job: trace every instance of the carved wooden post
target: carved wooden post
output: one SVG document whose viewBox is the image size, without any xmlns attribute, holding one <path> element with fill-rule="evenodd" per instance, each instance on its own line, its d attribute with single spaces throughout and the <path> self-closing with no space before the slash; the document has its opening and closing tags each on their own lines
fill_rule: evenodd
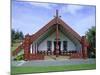
<svg viewBox="0 0 100 75">
<path fill-rule="evenodd" d="M 59 45 L 58 44 L 59 36 L 58 23 L 58 10 L 56 10 L 56 25 L 57 23 L 56 28 L 56 57 L 58 57 L 59 53 Z"/>
<path fill-rule="evenodd" d="M 58 41 L 58 26 L 57 24 L 56 33 L 56 56 L 57 58 L 59 54 L 59 50 Z"/>
<path fill-rule="evenodd" d="M 24 43 L 24 60 L 29 60 L 30 58 L 30 38 L 29 34 L 25 36 Z"/>
<path fill-rule="evenodd" d="M 87 58 L 88 57 L 87 53 L 87 49 L 88 45 L 87 43 L 86 36 L 82 36 L 81 42 L 82 46 L 82 52 L 83 58 Z"/>
</svg>

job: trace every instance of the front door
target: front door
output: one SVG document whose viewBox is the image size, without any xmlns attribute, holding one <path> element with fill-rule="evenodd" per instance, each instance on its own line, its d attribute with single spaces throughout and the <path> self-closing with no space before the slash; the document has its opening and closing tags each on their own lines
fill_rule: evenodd
<svg viewBox="0 0 100 75">
<path fill-rule="evenodd" d="M 59 50 L 59 54 L 61 54 L 61 41 L 58 41 Z M 58 42 L 54 41 L 54 55 L 56 55 L 56 43 Z"/>
</svg>

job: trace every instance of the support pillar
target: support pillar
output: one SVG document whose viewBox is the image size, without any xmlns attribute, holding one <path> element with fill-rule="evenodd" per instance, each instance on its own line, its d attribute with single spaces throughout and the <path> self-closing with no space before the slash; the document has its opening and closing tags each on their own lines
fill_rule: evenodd
<svg viewBox="0 0 100 75">
<path fill-rule="evenodd" d="M 32 54 L 34 54 L 33 42 L 32 45 Z"/>
<path fill-rule="evenodd" d="M 24 43 L 24 60 L 29 60 L 30 58 L 30 38 L 29 34 L 25 36 Z"/>
<path fill-rule="evenodd" d="M 86 38 L 86 36 L 82 36 L 81 42 L 82 46 L 82 55 L 84 59 L 88 58 L 87 50 L 88 44 Z"/>
<path fill-rule="evenodd" d="M 38 45 L 39 44 L 35 43 L 35 54 L 39 53 L 38 52 Z"/>
<path fill-rule="evenodd" d="M 37 54 L 39 52 L 38 49 L 38 42 L 36 48 L 37 46 Z"/>
<path fill-rule="evenodd" d="M 35 44 L 35 55 L 36 53 L 36 42 Z"/>
</svg>

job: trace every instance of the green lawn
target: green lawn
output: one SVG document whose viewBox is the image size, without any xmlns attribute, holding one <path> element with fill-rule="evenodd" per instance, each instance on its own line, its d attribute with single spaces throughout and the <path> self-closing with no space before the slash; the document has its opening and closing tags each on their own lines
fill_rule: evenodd
<svg viewBox="0 0 100 75">
<path fill-rule="evenodd" d="M 36 66 L 30 67 L 14 67 L 10 68 L 13 69 L 11 71 L 12 75 L 26 73 L 35 73 L 44 72 L 48 72 L 61 71 L 66 71 L 79 70 L 84 70 L 95 69 L 96 68 L 96 64 L 83 64 L 79 65 L 71 65 L 57 66 L 50 66 L 46 67 L 48 66 L 44 67 L 34 67 Z"/>
</svg>

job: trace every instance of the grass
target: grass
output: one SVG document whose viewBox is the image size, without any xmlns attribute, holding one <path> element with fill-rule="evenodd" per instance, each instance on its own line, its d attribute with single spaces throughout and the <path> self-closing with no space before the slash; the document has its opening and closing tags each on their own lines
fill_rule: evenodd
<svg viewBox="0 0 100 75">
<path fill-rule="evenodd" d="M 38 67 L 35 66 L 31 67 L 12 67 L 11 74 L 13 75 L 17 74 L 30 73 L 34 73 L 47 72 L 51 72 L 64 71 L 68 71 L 79 70 L 83 70 L 96 69 L 96 64 L 81 64 L 79 65 L 71 65 L 57 66 L 52 66 Z"/>
</svg>

